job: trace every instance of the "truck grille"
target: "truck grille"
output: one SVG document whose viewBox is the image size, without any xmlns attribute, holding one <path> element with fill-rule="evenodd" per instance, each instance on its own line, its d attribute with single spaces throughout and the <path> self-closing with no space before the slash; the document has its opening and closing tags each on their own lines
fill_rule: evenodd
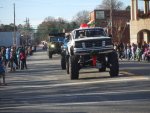
<svg viewBox="0 0 150 113">
<path fill-rule="evenodd" d="M 112 45 L 111 39 L 106 39 L 104 40 L 90 40 L 82 41 L 78 41 L 75 43 L 75 47 L 78 48 L 82 48 L 83 47 L 83 43 L 84 43 L 86 48 L 97 47 L 101 47 L 105 45 L 105 46 L 110 45 Z"/>
</svg>

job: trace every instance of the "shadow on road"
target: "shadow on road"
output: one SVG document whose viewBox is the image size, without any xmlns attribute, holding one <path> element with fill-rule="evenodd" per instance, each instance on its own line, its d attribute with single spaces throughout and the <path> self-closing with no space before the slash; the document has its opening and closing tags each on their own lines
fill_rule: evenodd
<svg viewBox="0 0 150 113">
<path fill-rule="evenodd" d="M 134 75 L 149 76 L 150 76 L 150 63 L 148 62 L 144 62 L 140 61 L 142 62 L 134 61 L 120 61 L 120 72 L 123 71 L 127 71 L 125 72 L 132 73 Z"/>
</svg>

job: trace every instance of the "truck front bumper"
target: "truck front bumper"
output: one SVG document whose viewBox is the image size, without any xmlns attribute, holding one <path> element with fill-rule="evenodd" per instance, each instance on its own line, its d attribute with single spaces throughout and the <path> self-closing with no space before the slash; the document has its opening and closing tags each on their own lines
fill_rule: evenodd
<svg viewBox="0 0 150 113">
<path fill-rule="evenodd" d="M 101 47 L 99 48 L 74 48 L 74 54 L 77 55 L 90 55 L 91 53 L 102 54 L 110 53 L 114 51 L 115 50 L 111 47 L 112 48 L 108 47 Z"/>
</svg>

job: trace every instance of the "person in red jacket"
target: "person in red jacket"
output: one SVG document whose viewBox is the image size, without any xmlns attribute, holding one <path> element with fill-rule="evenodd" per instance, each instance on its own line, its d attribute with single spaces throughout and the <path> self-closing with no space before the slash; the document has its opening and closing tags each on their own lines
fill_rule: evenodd
<svg viewBox="0 0 150 113">
<path fill-rule="evenodd" d="M 24 50 L 21 50 L 20 55 L 21 67 L 21 69 L 24 69 L 24 66 L 27 70 L 26 60 L 25 50 L 24 52 Z"/>
</svg>

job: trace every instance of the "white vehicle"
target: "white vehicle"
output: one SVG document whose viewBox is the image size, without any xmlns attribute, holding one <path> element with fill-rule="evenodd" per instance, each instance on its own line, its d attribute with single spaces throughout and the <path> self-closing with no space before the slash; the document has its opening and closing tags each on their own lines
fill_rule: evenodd
<svg viewBox="0 0 150 113">
<path fill-rule="evenodd" d="M 79 77 L 79 70 L 83 68 L 89 67 L 94 68 L 98 68 L 99 72 L 106 71 L 106 68 L 110 68 L 110 70 L 109 72 L 111 77 L 113 77 L 118 76 L 119 70 L 119 66 L 117 54 L 113 47 L 112 41 L 110 37 L 107 36 L 103 29 L 104 28 L 96 27 L 94 28 L 88 28 L 76 29 L 71 32 L 70 36 L 69 41 L 67 44 L 66 55 L 61 57 L 66 57 L 65 60 L 66 67 L 67 69 L 67 73 L 70 74 L 71 79 L 78 79 Z"/>
</svg>

